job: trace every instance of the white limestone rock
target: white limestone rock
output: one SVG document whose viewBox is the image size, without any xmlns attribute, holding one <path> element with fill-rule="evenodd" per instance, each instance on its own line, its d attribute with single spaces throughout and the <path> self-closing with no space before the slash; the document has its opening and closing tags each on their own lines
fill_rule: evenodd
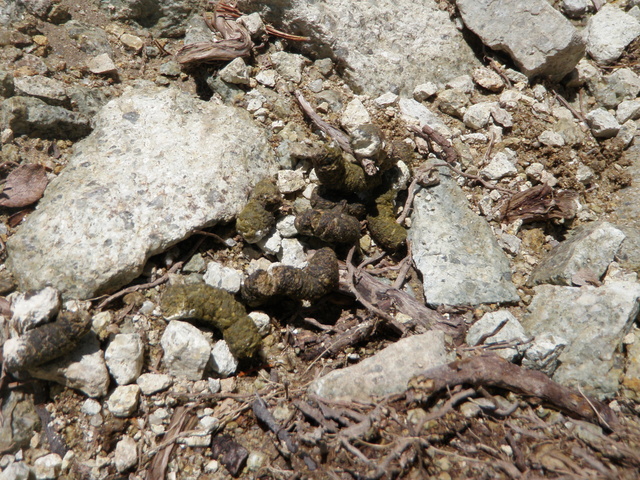
<svg viewBox="0 0 640 480">
<path fill-rule="evenodd" d="M 60 308 L 60 299 L 58 291 L 51 287 L 46 287 L 38 292 L 15 293 L 10 296 L 12 316 L 11 321 L 20 332 L 33 328 L 40 324 L 50 321 L 58 312 Z"/>
<path fill-rule="evenodd" d="M 506 310 L 500 310 L 487 313 L 469 328 L 466 338 L 466 342 L 472 346 L 477 345 L 480 339 L 486 335 L 490 335 L 483 342 L 484 345 L 491 345 L 499 343 L 523 343 L 527 342 L 528 338 L 525 331 L 520 323 L 515 316 Z M 494 350 L 496 354 L 510 361 L 515 360 L 526 347 L 510 346 L 505 347 Z"/>
<path fill-rule="evenodd" d="M 110 412 L 117 417 L 128 417 L 132 415 L 137 408 L 140 394 L 140 387 L 137 385 L 124 385 L 116 387 L 116 388 L 107 400 L 107 405 Z"/>
<path fill-rule="evenodd" d="M 238 366 L 238 361 L 232 354 L 229 349 L 228 344 L 223 340 L 218 340 L 213 346 L 211 350 L 211 366 L 213 371 L 222 377 L 227 377 L 235 373 Z"/>
<path fill-rule="evenodd" d="M 207 262 L 207 269 L 204 275 L 204 282 L 211 286 L 225 290 L 231 293 L 237 293 L 240 289 L 242 283 L 243 275 L 242 271 L 222 265 L 220 262 Z"/>
<path fill-rule="evenodd" d="M 116 469 L 120 474 L 134 467 L 138 461 L 137 443 L 134 439 L 128 436 L 124 436 L 116 445 L 114 456 L 114 461 Z"/>
<path fill-rule="evenodd" d="M 161 340 L 161 345 L 164 351 L 164 355 L 163 359 L 169 374 L 178 378 L 190 380 L 198 380 L 202 379 L 205 367 L 209 361 L 211 350 L 211 346 L 200 330 L 188 323 L 176 320 L 172 320 L 168 325 L 163 334 Z"/>
<path fill-rule="evenodd" d="M 585 37 L 587 45 L 587 50 L 589 54 L 596 62 L 605 64 L 613 62 L 619 58 L 628 44 L 632 42 L 640 33 L 640 22 L 633 17 L 627 14 L 617 6 L 610 4 L 605 4 L 595 15 L 590 18 L 585 31 Z"/>
<path fill-rule="evenodd" d="M 142 393 L 147 396 L 165 390 L 171 386 L 173 382 L 171 376 L 164 374 L 144 373 L 137 378 L 136 382 L 140 388 Z"/>
<path fill-rule="evenodd" d="M 144 344 L 140 335 L 135 332 L 130 334 L 120 334 L 116 335 L 105 350 L 105 361 L 110 372 L 118 385 L 125 385 L 134 382 L 141 373 L 144 361 Z"/>
</svg>

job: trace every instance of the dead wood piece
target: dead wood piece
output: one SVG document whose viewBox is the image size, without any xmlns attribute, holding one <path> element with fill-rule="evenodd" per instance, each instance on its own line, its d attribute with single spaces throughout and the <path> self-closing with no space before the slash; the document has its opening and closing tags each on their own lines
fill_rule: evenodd
<svg viewBox="0 0 640 480">
<path fill-rule="evenodd" d="M 331 342 L 328 346 L 322 345 L 303 351 L 300 358 L 308 361 L 312 361 L 319 358 L 332 357 L 344 351 L 346 347 L 360 343 L 371 336 L 375 329 L 375 322 L 367 320 L 348 330 L 332 338 Z"/>
<path fill-rule="evenodd" d="M 211 454 L 214 459 L 219 458 L 220 461 L 225 467 L 231 476 L 238 477 L 243 469 L 249 454 L 248 450 L 237 442 L 229 435 L 224 434 L 213 438 L 211 446 Z"/>
<path fill-rule="evenodd" d="M 431 395 L 444 389 L 463 384 L 468 384 L 476 387 L 487 386 L 502 388 L 520 393 L 537 397 L 567 413 L 601 425 L 606 428 L 615 430 L 619 426 L 619 422 L 613 411 L 606 405 L 596 400 L 591 400 L 570 388 L 562 386 L 551 380 L 541 372 L 529 370 L 522 368 L 494 355 L 479 355 L 430 369 L 415 377 L 409 382 L 409 386 L 417 392 Z"/>
<path fill-rule="evenodd" d="M 248 30 L 241 24 L 233 20 L 231 16 L 214 11 L 205 13 L 203 17 L 210 30 L 219 32 L 223 40 L 207 42 L 200 42 L 184 45 L 176 54 L 176 61 L 182 65 L 192 65 L 200 63 L 207 63 L 219 61 L 230 61 L 236 58 L 248 56 L 251 52 L 254 45 L 250 37 Z"/>
<path fill-rule="evenodd" d="M 429 126 L 425 125 L 420 129 L 412 125 L 409 129 L 426 140 L 432 140 L 442 148 L 447 163 L 452 164 L 456 163 L 458 158 L 457 154 L 450 141 L 441 134 Z"/>
<path fill-rule="evenodd" d="M 175 442 L 179 437 L 182 431 L 190 429 L 197 419 L 193 415 L 189 415 L 194 407 L 189 407 L 177 406 L 173 415 L 167 432 L 165 436 L 166 439 L 154 457 L 147 472 L 146 480 L 164 480 L 166 469 L 174 447 L 175 447 Z"/>
<path fill-rule="evenodd" d="M 577 192 L 571 191 L 566 191 L 554 192 L 551 186 L 545 183 L 515 194 L 508 201 L 502 211 L 502 218 L 510 223 L 520 219 L 525 223 L 555 219 L 570 219 L 575 216 L 577 207 L 576 202 Z"/>
<path fill-rule="evenodd" d="M 321 411 L 317 408 L 309 404 L 309 403 L 298 400 L 293 402 L 295 407 L 301 411 L 304 416 L 321 426 L 328 433 L 336 433 L 338 429 L 337 423 L 333 420 L 325 418 Z"/>
<path fill-rule="evenodd" d="M 265 401 L 257 394 L 255 400 L 252 402 L 251 407 L 256 417 L 266 425 L 272 433 L 273 433 L 277 436 L 279 440 L 285 444 L 289 452 L 294 453 L 298 452 L 298 448 L 289 434 L 283 427 L 279 425 L 269 410 Z"/>
<path fill-rule="evenodd" d="M 33 204 L 41 198 L 48 183 L 48 180 L 43 166 L 39 164 L 27 164 L 18 167 L 8 175 L 4 188 L 0 196 L 0 206 L 12 208 L 24 207 Z"/>
</svg>

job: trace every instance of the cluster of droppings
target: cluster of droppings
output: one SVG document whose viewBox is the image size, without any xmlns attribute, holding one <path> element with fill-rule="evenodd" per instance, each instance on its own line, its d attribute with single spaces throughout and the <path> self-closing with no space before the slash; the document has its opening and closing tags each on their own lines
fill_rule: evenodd
<svg viewBox="0 0 640 480">
<path fill-rule="evenodd" d="M 262 304 L 275 297 L 284 296 L 300 300 L 313 300 L 321 297 L 337 288 L 339 280 L 339 272 L 337 258 L 334 251 L 330 248 L 326 247 L 316 251 L 305 268 L 298 268 L 282 265 L 275 266 L 268 272 L 264 270 L 259 270 L 250 275 L 245 281 L 241 291 L 243 299 L 249 306 L 256 306 Z"/>
<path fill-rule="evenodd" d="M 382 177 L 378 174 L 369 176 L 361 166 L 348 160 L 341 150 L 333 146 L 328 147 L 326 155 L 316 157 L 313 162 L 316 174 L 320 182 L 333 190 L 348 193 L 352 193 L 367 192 L 379 185 Z"/>
<path fill-rule="evenodd" d="M 251 194 L 248 202 L 238 216 L 236 222 L 236 229 L 248 243 L 255 243 L 259 241 L 267 235 L 275 223 L 275 219 L 273 213 L 280 205 L 282 200 L 275 182 L 273 178 L 265 178 L 256 184 Z"/>
<path fill-rule="evenodd" d="M 6 370 L 12 372 L 38 366 L 71 352 L 76 346 L 81 338 L 89 332 L 91 324 L 88 312 L 81 311 L 77 312 L 64 311 L 60 313 L 54 321 L 37 327 L 28 331 L 19 337 L 10 339 L 5 342 L 3 348 L 3 365 Z"/>
<path fill-rule="evenodd" d="M 321 185 L 315 188 L 312 192 L 310 199 L 311 206 L 317 210 L 330 210 L 340 205 L 344 208 L 343 213 L 350 215 L 359 219 L 363 219 L 366 215 L 366 206 L 356 197 L 342 194 L 338 195 Z"/>
<path fill-rule="evenodd" d="M 388 188 L 375 198 L 375 207 L 370 208 L 370 212 L 367 216 L 367 223 L 370 234 L 376 243 L 386 250 L 393 251 L 397 250 L 401 245 L 405 243 L 407 236 L 407 232 L 405 228 L 396 222 L 394 203 L 397 191 L 391 188 Z"/>
<path fill-rule="evenodd" d="M 259 349 L 261 338 L 256 326 L 247 313 L 245 307 L 226 291 L 204 284 L 195 284 L 193 285 L 174 285 L 168 286 L 162 296 L 161 303 L 161 308 L 165 317 L 169 320 L 182 319 L 193 319 L 220 330 L 232 354 L 237 358 L 245 358 L 254 356 Z"/>
<path fill-rule="evenodd" d="M 314 236 L 328 243 L 335 244 L 353 244 L 357 242 L 360 237 L 361 225 L 357 218 L 343 212 L 344 206 L 339 205 L 329 210 L 308 210 L 297 216 L 294 224 L 298 232 L 304 235 Z"/>
</svg>

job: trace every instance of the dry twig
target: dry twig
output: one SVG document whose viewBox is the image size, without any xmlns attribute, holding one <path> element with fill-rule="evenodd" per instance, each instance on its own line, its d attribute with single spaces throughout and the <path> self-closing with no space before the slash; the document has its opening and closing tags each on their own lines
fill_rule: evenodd
<svg viewBox="0 0 640 480">
<path fill-rule="evenodd" d="M 294 94 L 298 103 L 300 108 L 313 124 L 336 142 L 343 151 L 351 154 L 354 152 L 351 148 L 348 135 L 341 130 L 331 125 L 321 118 L 315 111 L 299 90 L 295 90 Z"/>
</svg>

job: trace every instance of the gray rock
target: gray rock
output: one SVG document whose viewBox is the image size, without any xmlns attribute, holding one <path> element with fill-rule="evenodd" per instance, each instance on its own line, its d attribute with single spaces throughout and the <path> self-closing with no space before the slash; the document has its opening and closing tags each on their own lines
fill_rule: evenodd
<svg viewBox="0 0 640 480">
<path fill-rule="evenodd" d="M 269 332 L 270 330 L 270 318 L 268 314 L 261 312 L 257 311 L 253 311 L 248 314 L 249 316 L 256 325 L 260 334 L 265 337 Z"/>
<path fill-rule="evenodd" d="M 217 262 L 208 262 L 206 272 L 204 275 L 204 282 L 211 286 L 225 290 L 231 293 L 237 293 L 240 289 L 243 277 L 243 273 L 239 270 L 227 267 Z"/>
<path fill-rule="evenodd" d="M 456 77 L 446 82 L 445 87 L 449 89 L 456 89 L 464 92 L 467 94 L 471 94 L 475 89 L 474 83 L 471 75 L 464 74 Z"/>
<path fill-rule="evenodd" d="M 169 77 L 176 77 L 180 76 L 181 72 L 180 66 L 175 60 L 171 60 L 162 64 L 159 69 L 159 74 Z"/>
<path fill-rule="evenodd" d="M 67 298 L 85 298 L 120 287 L 138 276 L 149 257 L 163 251 L 188 236 L 193 230 L 232 220 L 243 206 L 253 185 L 261 178 L 276 171 L 275 159 L 263 131 L 255 125 L 246 111 L 199 101 L 177 90 L 148 87 L 129 91 L 105 106 L 95 120 L 96 129 L 93 135 L 75 145 L 75 152 L 64 171 L 50 183 L 36 210 L 20 227 L 10 241 L 8 264 L 23 291 L 53 284 Z"/>
<path fill-rule="evenodd" d="M 481 102 L 468 107 L 464 114 L 463 119 L 464 125 L 473 130 L 477 130 L 485 127 L 488 123 L 491 117 L 492 109 L 498 105 L 496 102 Z"/>
<path fill-rule="evenodd" d="M 572 70 L 585 53 L 585 46 L 580 34 L 568 21 L 545 0 L 524 0 L 505 2 L 496 2 L 492 0 L 457 0 L 456 4 L 466 26 L 480 37 L 484 44 L 493 49 L 507 52 L 528 78 L 543 75 L 555 80 L 559 80 Z M 503 19 L 496 22 L 496 18 Z"/>
<path fill-rule="evenodd" d="M 66 29 L 69 36 L 74 40 L 76 45 L 80 50 L 88 55 L 95 56 L 103 54 L 112 54 L 112 50 L 107 33 L 99 27 L 85 24 L 76 20 L 70 20 L 64 24 L 64 29 Z"/>
<path fill-rule="evenodd" d="M 463 118 L 468 106 L 471 104 L 467 94 L 463 91 L 458 89 L 446 89 L 439 93 L 437 97 L 438 101 L 438 107 L 443 113 L 463 120 Z"/>
<path fill-rule="evenodd" d="M 399 105 L 400 111 L 405 121 L 409 123 L 413 123 L 417 120 L 420 127 L 427 125 L 447 137 L 451 137 L 451 132 L 449 128 L 440 117 L 427 108 L 425 105 L 412 99 L 402 98 L 399 101 Z"/>
<path fill-rule="evenodd" d="M 444 333 L 439 331 L 430 331 L 426 333 L 405 338 L 385 348 L 373 356 L 368 358 L 353 366 L 335 370 L 311 383 L 309 392 L 324 398 L 335 400 L 354 401 L 371 401 L 371 397 L 380 397 L 405 391 L 409 380 L 425 370 L 447 363 L 453 359 L 453 355 L 447 352 Z"/>
<path fill-rule="evenodd" d="M 355 98 L 349 102 L 342 113 L 340 120 L 341 125 L 349 132 L 350 132 L 362 125 L 369 124 L 371 123 L 371 118 L 367 110 L 359 98 Z"/>
<path fill-rule="evenodd" d="M 297 238 L 284 238 L 281 242 L 282 249 L 278 258 L 282 264 L 292 266 L 298 268 L 304 268 L 307 264 L 306 253 L 305 255 L 304 247 Z"/>
<path fill-rule="evenodd" d="M 561 9 L 568 17 L 576 19 L 584 16 L 587 11 L 592 4 L 589 0 L 563 0 L 561 4 Z"/>
<path fill-rule="evenodd" d="M 618 192 L 619 200 L 616 208 L 612 216 L 611 220 L 626 236 L 618 252 L 616 259 L 623 267 L 640 273 L 640 183 L 634 181 L 630 186 L 625 188 Z M 632 145 L 625 153 L 627 158 L 632 164 L 626 169 L 632 178 L 640 178 L 640 145 Z"/>
<path fill-rule="evenodd" d="M 613 282 L 598 288 L 587 286 L 579 288 L 562 286 L 541 285 L 535 288 L 535 295 L 528 308 L 529 312 L 520 322 L 529 334 L 538 337 L 544 334 L 549 334 L 565 339 L 568 344 L 559 357 L 560 364 L 552 378 L 562 384 L 574 387 L 581 387 L 585 393 L 603 399 L 612 397 L 617 392 L 622 363 L 618 353 L 621 341 L 630 330 L 639 310 L 640 284 L 628 282 Z"/>
<path fill-rule="evenodd" d="M 621 126 L 621 127 L 616 136 L 616 139 L 620 141 L 624 148 L 628 147 L 635 137 L 637 132 L 638 128 L 635 121 L 630 120 Z"/>
<path fill-rule="evenodd" d="M 558 358 L 568 343 L 564 338 L 547 333 L 543 333 L 535 337 L 532 342 L 525 352 L 522 362 L 522 366 L 531 369 L 541 371 L 551 377 L 557 368 L 559 363 Z"/>
<path fill-rule="evenodd" d="M 412 95 L 416 101 L 421 102 L 426 100 L 432 97 L 437 93 L 438 89 L 437 85 L 433 82 L 428 82 L 421 84 L 417 85 L 413 90 Z M 398 96 L 388 91 L 387 93 L 375 100 L 377 104 L 383 106 L 389 105 L 397 102 Z M 379 101 L 379 100 L 386 95 L 390 95 L 395 97 L 394 100 L 389 103 L 383 103 Z"/>
<path fill-rule="evenodd" d="M 124 436 L 116 445 L 114 456 L 114 463 L 117 471 L 120 473 L 124 472 L 132 468 L 137 464 L 138 458 L 138 454 L 136 441 L 132 438 L 128 436 Z"/>
<path fill-rule="evenodd" d="M 142 339 L 139 334 L 135 333 L 129 334 L 120 334 L 116 335 L 105 350 L 105 361 L 108 369 L 118 385 L 125 385 L 134 382 L 140 376 L 144 361 L 144 345 Z"/>
<path fill-rule="evenodd" d="M 88 333 L 80 342 L 73 352 L 54 361 L 38 367 L 30 368 L 29 372 L 33 377 L 56 382 L 68 387 L 76 389 L 81 391 L 90 397 L 101 397 L 106 395 L 110 380 L 109 375 L 100 345 L 94 333 Z"/>
<path fill-rule="evenodd" d="M 249 32 L 250 36 L 254 39 L 259 39 L 260 36 L 265 33 L 265 26 L 259 13 L 255 12 L 248 15 L 242 15 L 237 21 L 244 25 Z"/>
<path fill-rule="evenodd" d="M 587 52 L 596 62 L 605 64 L 613 62 L 618 59 L 625 49 L 640 33 L 640 22 L 633 17 L 624 12 L 616 6 L 610 4 L 606 4 L 593 16 L 590 18 L 585 31 L 585 39 L 587 46 Z"/>
<path fill-rule="evenodd" d="M 350 145 L 356 158 L 379 158 L 382 152 L 383 146 L 383 138 L 380 130 L 376 125 L 370 124 L 364 124 L 366 125 L 361 125 L 351 131 Z"/>
<path fill-rule="evenodd" d="M 619 104 L 625 100 L 634 100 L 640 92 L 640 77 L 630 69 L 626 68 L 621 68 L 609 75 L 600 78 L 598 81 L 590 83 L 589 86 L 592 91 L 597 102 L 605 108 L 610 109 L 616 108 Z"/>
<path fill-rule="evenodd" d="M 479 66 L 479 62 L 447 12 L 440 9 L 434 0 L 427 0 L 417 3 L 409 0 L 383 1 L 372 3 L 353 2 L 349 0 L 329 0 L 321 2 L 310 2 L 303 0 L 293 0 L 285 2 L 266 2 L 255 0 L 242 0 L 238 6 L 244 11 L 261 11 L 264 21 L 282 29 L 309 36 L 311 40 L 300 45 L 304 51 L 318 58 L 332 58 L 338 63 L 345 66 L 345 75 L 354 90 L 376 96 L 388 91 L 410 96 L 417 81 L 442 83 L 468 71 L 469 66 Z"/>
<path fill-rule="evenodd" d="M 278 190 L 283 194 L 288 194 L 296 192 L 303 189 L 306 185 L 303 170 L 281 170 L 277 172 L 276 179 Z"/>
<path fill-rule="evenodd" d="M 499 343 L 510 343 L 517 342 L 524 343 L 528 341 L 528 336 L 519 321 L 508 310 L 500 310 L 487 313 L 470 327 L 466 337 L 466 341 L 469 345 L 473 346 L 477 345 L 482 337 L 489 335 L 483 342 L 484 345 L 493 345 Z M 510 361 L 515 360 L 526 347 L 510 346 L 505 347 L 492 350 L 498 355 Z"/>
<path fill-rule="evenodd" d="M 235 373 L 239 363 L 230 351 L 227 343 L 223 340 L 218 340 L 211 349 L 211 366 L 213 371 L 222 377 L 227 377 Z"/>
<path fill-rule="evenodd" d="M 178 378 L 190 380 L 198 380 L 202 379 L 205 367 L 209 361 L 211 352 L 211 346 L 200 330 L 188 323 L 176 320 L 172 320 L 168 325 L 163 334 L 161 339 L 161 343 L 164 353 L 163 359 L 169 374 Z"/>
<path fill-rule="evenodd" d="M 599 108 L 589 112 L 586 117 L 587 122 L 591 129 L 593 135 L 597 138 L 609 138 L 615 136 L 620 129 L 620 125 L 613 115 L 603 108 Z"/>
<path fill-rule="evenodd" d="M 46 138 L 65 138 L 76 140 L 89 134 L 91 130 L 89 120 L 81 114 L 70 111 L 62 107 L 49 105 L 42 100 L 32 97 L 15 96 L 3 101 L 0 110 L 0 129 L 11 128 L 15 135 L 27 135 Z"/>
<path fill-rule="evenodd" d="M 563 136 L 559 133 L 552 130 L 544 130 L 538 137 L 538 141 L 544 145 L 549 146 L 557 147 L 561 147 L 565 145 L 565 140 Z"/>
<path fill-rule="evenodd" d="M 117 67 L 108 53 L 103 53 L 90 59 L 87 63 L 87 68 L 93 73 L 99 75 L 108 75 L 113 74 L 117 72 Z"/>
<path fill-rule="evenodd" d="M 61 471 L 62 463 L 61 457 L 55 453 L 51 453 L 38 458 L 34 462 L 34 468 L 33 468 L 36 480 L 56 480 Z"/>
<path fill-rule="evenodd" d="M 107 401 L 107 405 L 110 412 L 117 417 L 129 417 L 135 412 L 138 406 L 140 391 L 140 387 L 137 385 L 123 385 L 115 388 L 115 389 L 109 397 Z"/>
<path fill-rule="evenodd" d="M 141 375 L 137 378 L 136 382 L 140 387 L 142 393 L 147 396 L 164 390 L 170 387 L 173 382 L 171 376 L 164 374 L 158 374 L 146 373 Z"/>
<path fill-rule="evenodd" d="M 519 299 L 514 285 L 511 281 L 509 261 L 498 244 L 488 224 L 469 209 L 467 198 L 448 171 L 440 169 L 441 185 L 419 191 L 415 198 L 412 224 L 407 237 L 412 243 L 413 258 L 424 279 L 424 292 L 429 305 L 475 305 L 483 303 L 513 302 Z"/>
<path fill-rule="evenodd" d="M 294 225 L 295 219 L 295 215 L 287 215 L 277 220 L 276 224 L 276 228 L 280 234 L 284 238 L 290 238 L 294 237 L 298 234 L 297 230 Z"/>
<path fill-rule="evenodd" d="M 277 72 L 271 68 L 266 70 L 262 70 L 256 74 L 255 78 L 257 82 L 265 86 L 273 88 L 276 84 L 276 78 Z"/>
<path fill-rule="evenodd" d="M 29 480 L 31 477 L 31 471 L 27 464 L 21 461 L 11 463 L 7 468 L 0 472 L 0 480 Z"/>
<path fill-rule="evenodd" d="M 640 118 L 640 100 L 635 99 L 633 100 L 627 100 L 623 101 L 617 106 L 616 115 L 615 115 L 617 120 L 620 124 L 624 124 L 629 120 L 635 120 Z"/>
<path fill-rule="evenodd" d="M 82 405 L 80 409 L 81 412 L 87 415 L 92 416 L 96 415 L 100 413 L 102 409 L 101 403 L 93 399 L 89 398 L 90 399 L 85 400 Z"/>
<path fill-rule="evenodd" d="M 0 97 L 7 98 L 13 96 L 15 91 L 14 82 L 14 78 L 11 72 L 8 71 L 3 68 L 0 68 Z"/>
<path fill-rule="evenodd" d="M 479 67 L 474 69 L 472 75 L 473 81 L 481 87 L 492 92 L 499 93 L 504 89 L 505 83 L 501 76 L 494 71 L 486 67 Z"/>
<path fill-rule="evenodd" d="M 45 323 L 52 319 L 58 312 L 60 305 L 59 293 L 53 288 L 47 287 L 38 292 L 18 293 L 10 295 L 11 303 L 12 316 L 11 320 L 18 329 L 22 333 L 28 329 L 32 328 L 41 323 Z"/>
<path fill-rule="evenodd" d="M 601 278 L 609 265 L 614 259 L 616 253 L 625 237 L 624 233 L 607 222 L 599 222 L 585 225 L 576 229 L 572 236 L 565 240 L 552 250 L 533 271 L 530 278 L 530 284 L 536 284 L 547 283 L 559 285 L 571 285 L 573 276 L 581 270 L 586 269 L 591 271 L 596 277 Z"/>
<path fill-rule="evenodd" d="M 107 102 L 107 98 L 104 92 L 100 89 L 85 87 L 78 85 L 74 85 L 67 87 L 67 94 L 70 99 L 72 108 L 89 119 L 93 118 L 96 114 Z"/>
<path fill-rule="evenodd" d="M 29 446 L 30 441 L 33 436 L 34 432 L 40 429 L 41 423 L 40 419 L 36 411 L 32 396 L 16 390 L 12 390 L 5 394 L 0 410 L 3 419 L 0 423 L 0 446 L 3 452 Z M 12 480 L 15 477 L 5 477 Z M 2 477 L 2 473 L 0 473 L 0 480 Z"/>
<path fill-rule="evenodd" d="M 491 159 L 490 163 L 479 172 L 482 176 L 491 180 L 499 180 L 506 177 L 512 177 L 516 175 L 518 171 L 514 164 L 510 159 L 509 155 L 504 152 L 499 152 Z"/>
<path fill-rule="evenodd" d="M 70 103 L 66 93 L 65 85 L 60 81 L 40 75 L 26 76 L 14 78 L 15 94 L 21 96 L 36 97 L 51 105 L 65 105 Z"/>
<path fill-rule="evenodd" d="M 279 75 L 286 80 L 290 81 L 297 84 L 302 80 L 302 72 L 304 67 L 309 61 L 306 57 L 296 54 L 284 52 L 276 52 L 269 55 L 274 68 Z"/>
<path fill-rule="evenodd" d="M 250 84 L 249 70 L 243 58 L 239 57 L 229 63 L 219 71 L 219 75 L 222 80 L 228 83 L 246 85 Z"/>
</svg>

